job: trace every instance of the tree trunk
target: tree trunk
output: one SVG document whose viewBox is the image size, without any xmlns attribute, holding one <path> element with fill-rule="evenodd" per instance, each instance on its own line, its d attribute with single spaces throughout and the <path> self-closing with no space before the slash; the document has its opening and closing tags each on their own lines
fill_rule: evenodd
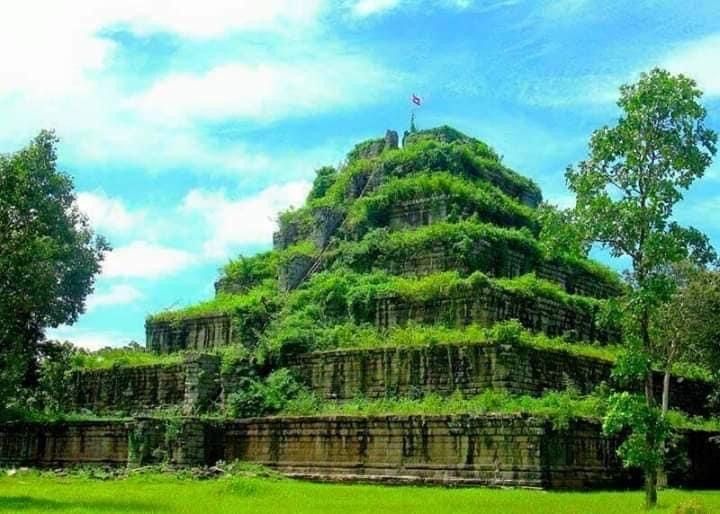
<svg viewBox="0 0 720 514">
<path fill-rule="evenodd" d="M 657 504 L 657 470 L 647 471 L 646 469 L 645 476 L 645 505 L 647 509 L 653 509 Z"/>
<path fill-rule="evenodd" d="M 662 414 L 664 418 L 669 410 L 669 403 L 670 385 L 671 377 L 670 368 L 668 367 L 665 371 L 663 379 L 662 405 Z"/>
<path fill-rule="evenodd" d="M 644 469 L 645 478 L 646 506 L 648 509 L 656 506 L 657 502 L 657 486 L 658 470 L 655 465 L 650 469 Z M 652 369 L 649 369 L 646 374 L 645 381 L 645 397 L 648 408 L 652 409 L 656 408 L 656 403 L 654 391 L 654 378 Z M 641 334 L 645 351 L 649 354 L 651 347 L 651 341 L 649 329 L 650 314 L 646 308 L 641 321 Z M 646 435 L 646 443 L 649 448 L 654 448 L 657 442 L 653 434 L 649 432 Z"/>
<path fill-rule="evenodd" d="M 668 366 L 664 372 L 661 408 L 662 417 L 665 417 L 669 409 L 670 380 L 671 380 L 670 366 Z M 668 480 L 665 466 L 663 462 L 658 471 L 657 484 L 660 489 L 668 486 Z M 664 456 L 666 450 L 666 443 L 664 440 L 661 444 L 661 450 Z"/>
</svg>

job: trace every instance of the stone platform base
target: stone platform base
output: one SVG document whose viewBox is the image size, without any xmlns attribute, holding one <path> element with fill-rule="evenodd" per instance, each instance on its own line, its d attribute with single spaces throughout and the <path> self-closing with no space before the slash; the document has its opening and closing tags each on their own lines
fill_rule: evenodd
<svg viewBox="0 0 720 514">
<path fill-rule="evenodd" d="M 623 470 L 616 456 L 617 441 L 603 437 L 598 423 L 577 419 L 561 430 L 545 419 L 516 415 L 452 416 L 326 416 L 261 418 L 227 421 L 212 421 L 195 418 L 166 419 L 138 418 L 127 420 L 51 423 L 6 423 L 0 425 L 0 465 L 65 466 L 77 464 L 99 463 L 138 466 L 166 461 L 181 466 L 213 465 L 218 461 L 242 460 L 266 465 L 294 477 L 317 480 L 352 481 L 378 481 L 388 483 L 428 483 L 454 485 L 510 486 L 557 489 L 578 489 L 631 487 L 639 484 L 637 474 Z M 673 485 L 720 489 L 720 447 L 710 440 L 715 435 L 707 432 L 685 432 L 683 436 L 683 451 L 689 462 L 688 467 L 670 478 Z"/>
</svg>

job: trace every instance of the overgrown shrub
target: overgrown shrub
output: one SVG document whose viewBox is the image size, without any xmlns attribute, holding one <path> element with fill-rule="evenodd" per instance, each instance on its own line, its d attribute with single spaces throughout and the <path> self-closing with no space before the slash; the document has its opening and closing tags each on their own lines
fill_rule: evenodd
<svg viewBox="0 0 720 514">
<path fill-rule="evenodd" d="M 299 395 L 304 389 L 287 368 L 283 368 L 275 371 L 263 380 L 252 377 L 245 377 L 244 382 L 239 390 L 229 395 L 226 401 L 227 414 L 233 417 L 250 417 L 274 414 L 283 410 L 288 403 Z"/>
<path fill-rule="evenodd" d="M 324 166 L 316 170 L 316 174 L 312 188 L 308 196 L 308 201 L 324 197 L 329 189 L 337 179 L 338 172 L 334 167 L 328 166 Z"/>
<path fill-rule="evenodd" d="M 475 214 L 481 219 L 503 226 L 527 227 L 534 231 L 538 229 L 537 221 L 532 210 L 510 198 L 488 183 L 473 184 L 464 179 L 445 172 L 425 173 L 404 177 L 397 177 L 388 181 L 372 194 L 359 200 L 353 204 L 349 212 L 347 225 L 356 233 L 362 233 L 372 227 L 383 226 L 388 223 L 391 210 L 400 202 L 424 198 L 450 198 L 456 216 L 468 216 Z"/>
<path fill-rule="evenodd" d="M 247 291 L 259 285 L 269 279 L 276 279 L 278 272 L 278 253 L 270 251 L 248 257 L 240 255 L 237 259 L 232 260 L 221 269 L 219 283 L 225 283 L 232 284 L 233 288 L 236 292 Z"/>
</svg>

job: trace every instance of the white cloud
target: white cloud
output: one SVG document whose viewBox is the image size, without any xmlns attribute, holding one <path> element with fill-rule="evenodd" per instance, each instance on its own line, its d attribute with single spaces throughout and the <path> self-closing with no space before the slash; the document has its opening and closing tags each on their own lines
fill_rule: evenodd
<svg viewBox="0 0 720 514">
<path fill-rule="evenodd" d="M 0 22 L 0 46 L 5 49 L 14 49 L 3 53 L 3 65 L 0 71 L 0 92 L 4 89 L 39 87 L 50 92 L 77 83 L 84 71 L 97 69 L 104 64 L 112 48 L 111 43 L 98 35 L 103 28 L 122 26 L 139 33 L 163 31 L 194 38 L 216 37 L 235 30 L 285 30 L 289 27 L 313 23 L 325 4 L 322 0 L 208 0 L 201 2 L 184 2 L 180 5 L 176 0 L 112 0 L 100 2 L 93 0 L 74 0 L 70 2 L 48 2 L 44 0 L 25 0 L 5 7 Z"/>
<path fill-rule="evenodd" d="M 422 12 L 427 13 L 431 12 L 435 8 L 446 8 L 463 10 L 475 5 L 475 0 L 436 0 L 432 1 L 424 0 L 356 0 L 350 2 L 350 13 L 357 18 L 364 18 L 389 12 L 400 7 L 413 7 L 422 9 Z M 490 10 L 496 8 L 514 4 L 520 0 L 501 0 L 501 1 L 482 4 L 483 10 Z"/>
<path fill-rule="evenodd" d="M 682 73 L 696 80 L 699 86 L 707 96 L 720 96 L 720 32 L 705 37 L 685 43 L 672 50 L 661 62 L 661 66 L 675 73 Z"/>
<path fill-rule="evenodd" d="M 135 228 L 142 223 L 145 216 L 143 212 L 132 212 L 126 208 L 124 204 L 120 199 L 109 197 L 102 191 L 96 192 L 80 192 L 77 196 L 77 202 L 79 207 L 88 217 L 92 226 L 97 230 L 101 232 L 106 231 L 113 233 L 122 233 L 127 232 Z"/>
<path fill-rule="evenodd" d="M 352 7 L 352 11 L 355 16 L 361 17 L 365 17 L 382 12 L 390 10 L 398 6 L 402 2 L 399 0 L 357 0 Z"/>
<path fill-rule="evenodd" d="M 0 47 L 15 49 L 4 56 L 0 71 L 0 109 L 4 123 L 0 124 L 0 152 L 13 150 L 24 143 L 42 127 L 55 128 L 62 139 L 60 160 L 72 164 L 128 165 L 151 171 L 190 169 L 217 173 L 266 171 L 279 157 L 247 146 L 241 139 L 228 139 L 217 145 L 193 120 L 239 118 L 265 122 L 375 102 L 398 85 L 398 76 L 371 60 L 340 47 L 312 25 L 325 13 L 325 2 L 293 0 L 241 1 L 211 0 L 179 9 L 176 1 L 162 0 L 47 2 L 28 0 L 3 11 L 0 21 Z M 141 72 L 115 69 L 116 43 L 105 38 L 108 29 L 123 28 L 137 32 L 168 31 L 179 37 L 225 37 L 237 30 L 252 30 L 254 39 L 267 42 L 271 50 L 238 38 L 247 51 L 219 63 L 214 58 L 204 67 L 202 57 L 192 63 L 197 72 L 162 75 L 147 89 L 128 94 L 126 82 L 141 78 Z"/>
<path fill-rule="evenodd" d="M 203 248 L 206 256 L 210 258 L 219 258 L 227 256 L 233 246 L 269 243 L 276 226 L 276 219 L 278 212 L 292 206 L 298 206 L 303 203 L 310 189 L 309 182 L 299 181 L 270 187 L 253 196 L 236 200 L 229 199 L 224 191 L 193 190 L 184 198 L 183 209 L 189 213 L 199 213 L 205 221 L 205 225 L 211 228 L 211 233 Z"/>
<path fill-rule="evenodd" d="M 367 104 L 376 100 L 377 94 L 389 89 L 394 82 L 392 74 L 366 59 L 350 55 L 325 55 L 291 62 L 247 63 L 232 63 L 219 66 L 201 74 L 175 74 L 164 77 L 147 91 L 129 103 L 149 118 L 174 125 L 182 124 L 192 118 L 208 119 L 239 118 L 267 121 L 328 111 L 342 106 Z"/>
<path fill-rule="evenodd" d="M 62 326 L 57 328 L 47 330 L 46 337 L 51 340 L 66 341 L 70 341 L 76 346 L 90 350 L 96 350 L 107 347 L 117 347 L 126 345 L 133 339 L 126 334 L 113 331 L 103 331 L 87 330 L 75 327 L 66 326 Z"/>
<path fill-rule="evenodd" d="M 89 87 L 87 73 L 101 69 L 111 56 L 114 45 L 100 35 L 103 28 L 123 26 L 140 33 L 164 31 L 187 37 L 216 37 L 235 30 L 282 30 L 313 22 L 322 10 L 323 2 L 319 0 L 208 0 L 201 2 L 184 2 L 180 6 L 176 0 L 114 0 L 99 2 L 92 0 L 75 0 L 71 2 L 48 2 L 44 0 L 25 0 L 4 8 L 0 23 L 0 48 L 8 49 L 3 55 L 3 62 L 0 68 L 0 94 L 17 91 L 58 96 L 69 91 L 76 92 Z"/>
<path fill-rule="evenodd" d="M 141 298 L 142 294 L 139 290 L 132 286 L 127 284 L 118 284 L 113 286 L 105 292 L 100 293 L 96 292 L 91 295 L 87 298 L 86 304 L 88 312 L 93 310 L 99 307 L 111 305 L 122 305 L 131 303 Z"/>
<path fill-rule="evenodd" d="M 171 248 L 144 241 L 135 241 L 127 245 L 116 248 L 107 254 L 103 263 L 102 276 L 107 277 L 130 277 L 157 278 L 172 275 L 190 266 L 196 262 L 195 256 L 187 251 Z"/>
<path fill-rule="evenodd" d="M 325 2 L 321 0 L 208 0 L 201 2 L 183 2 L 179 4 L 176 0 L 125 0 L 112 3 L 112 8 L 105 8 L 109 18 L 118 23 L 125 23 L 138 32 L 147 32 L 166 31 L 189 37 L 203 38 L 220 36 L 227 32 L 239 30 L 281 30 L 289 25 L 305 24 L 313 22 L 323 7 Z M 92 5 L 99 5 L 95 2 L 87 2 Z"/>
</svg>

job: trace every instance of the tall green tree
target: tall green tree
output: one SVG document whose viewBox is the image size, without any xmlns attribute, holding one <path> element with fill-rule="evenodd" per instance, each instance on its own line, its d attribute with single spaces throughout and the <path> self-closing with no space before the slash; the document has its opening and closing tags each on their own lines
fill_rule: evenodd
<svg viewBox="0 0 720 514">
<path fill-rule="evenodd" d="M 704 125 L 706 111 L 700 103 L 701 93 L 693 80 L 658 69 L 642 74 L 637 83 L 621 86 L 618 104 L 622 113 L 614 127 L 605 126 L 594 132 L 590 141 L 588 158 L 566 172 L 568 187 L 576 194 L 575 216 L 587 232 L 588 240 L 607 247 L 613 256 L 630 258 L 629 277 L 630 291 L 625 312 L 625 338 L 631 355 L 621 370 L 640 378 L 644 386 L 644 402 L 642 406 L 627 394 L 615 398 L 606 426 L 609 432 L 614 432 L 629 424 L 633 434 L 620 449 L 626 464 L 642 466 L 645 473 L 647 507 L 653 507 L 657 501 L 657 474 L 662 461 L 664 425 L 657 407 L 650 363 L 654 344 L 650 321 L 658 308 L 668 300 L 673 290 L 672 280 L 666 273 L 670 264 L 688 258 L 702 262 L 714 257 L 707 238 L 696 230 L 682 227 L 672 221 L 673 210 L 687 188 L 704 174 L 716 151 L 716 134 Z"/>
<path fill-rule="evenodd" d="M 56 169 L 56 138 L 53 132 L 43 131 L 25 148 L 10 155 L 0 155 L 0 408 L 12 403 L 20 389 L 33 382 L 39 348 L 46 328 L 74 322 L 83 311 L 86 296 L 92 292 L 95 276 L 99 272 L 103 255 L 110 248 L 104 239 L 94 235 L 85 216 L 78 210 L 71 178 Z"/>
<path fill-rule="evenodd" d="M 717 381 L 720 376 L 720 271 L 705 269 L 688 262 L 683 262 L 673 267 L 672 272 L 677 287 L 669 301 L 660 307 L 651 325 L 652 338 L 655 345 L 653 352 L 654 361 L 661 365 L 664 372 L 662 399 L 661 406 L 664 414 L 668 411 L 670 400 L 670 386 L 671 370 L 676 362 L 700 363 L 717 376 L 712 377 Z"/>
</svg>

